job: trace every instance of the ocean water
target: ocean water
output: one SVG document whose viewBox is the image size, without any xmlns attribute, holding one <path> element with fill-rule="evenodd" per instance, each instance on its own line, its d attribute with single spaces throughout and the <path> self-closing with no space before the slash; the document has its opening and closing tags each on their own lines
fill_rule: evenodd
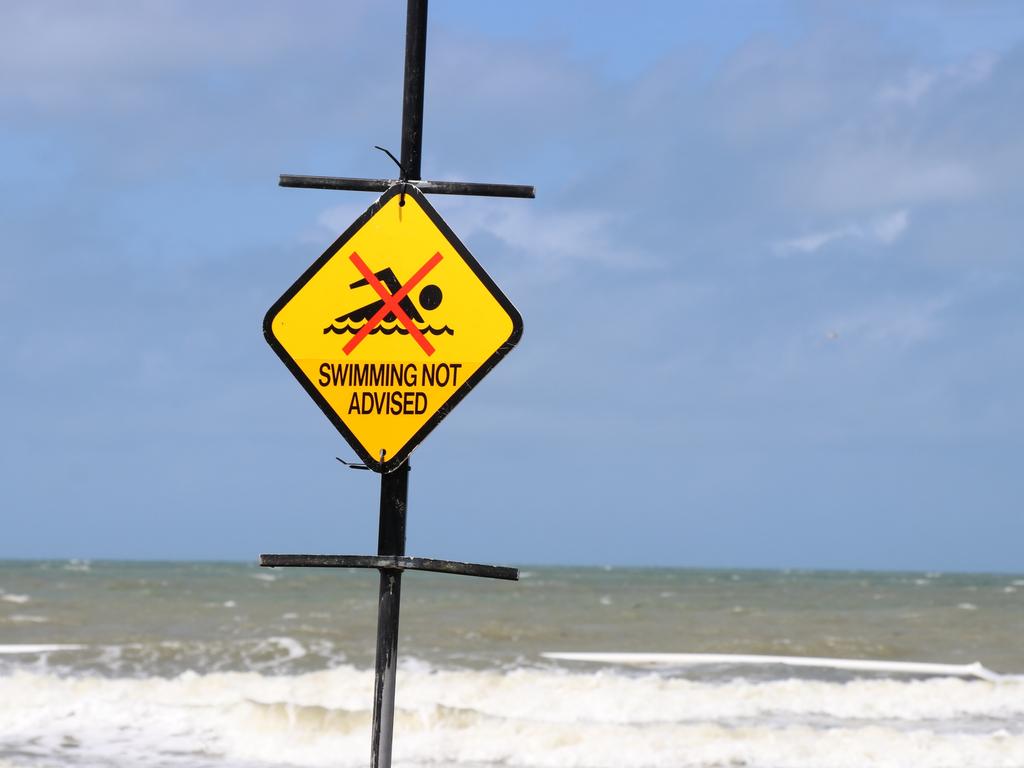
<svg viewBox="0 0 1024 768">
<path fill-rule="evenodd" d="M 1024 611 L 1024 575 L 897 574 L 626 569 L 527 568 L 518 584 L 412 572 L 404 578 L 394 766 L 621 768 L 707 766 L 766 768 L 1024 766 L 1024 676 Z M 298 569 L 268 570 L 241 564 L 70 562 L 0 562 L 0 767 L 103 766 L 240 767 L 368 765 L 377 584 L 376 572 Z M 996 680 L 730 664 L 645 668 L 546 659 L 548 651 L 612 651 L 762 654 L 983 664 L 1003 676 Z"/>
</svg>

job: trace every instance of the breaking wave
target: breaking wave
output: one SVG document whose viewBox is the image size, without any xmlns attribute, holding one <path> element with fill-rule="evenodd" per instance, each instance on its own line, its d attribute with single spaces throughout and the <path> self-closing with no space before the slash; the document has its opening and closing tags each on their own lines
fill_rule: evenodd
<svg viewBox="0 0 1024 768">
<path fill-rule="evenodd" d="M 605 768 L 676 768 L 725 765 L 784 768 L 848 768 L 852 766 L 1024 766 L 1024 681 L 911 680 L 865 679 L 836 682 L 795 679 L 755 682 L 739 679 L 714 683 L 650 675 L 626 675 L 607 671 L 579 674 L 560 669 L 436 670 L 421 662 L 408 662 L 399 671 L 394 756 L 396 768 L 440 765 Z M 64 677 L 45 672 L 19 671 L 0 679 L 0 760 L 16 765 L 262 766 L 270 764 L 364 766 L 367 762 L 373 688 L 372 671 L 343 664 L 332 669 L 296 675 L 267 675 L 254 672 L 186 673 L 170 678 Z"/>
</svg>

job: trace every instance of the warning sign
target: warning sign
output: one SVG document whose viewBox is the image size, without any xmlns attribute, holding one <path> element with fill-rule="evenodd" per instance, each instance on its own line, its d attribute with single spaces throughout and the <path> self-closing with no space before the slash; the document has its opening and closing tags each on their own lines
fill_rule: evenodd
<svg viewBox="0 0 1024 768">
<path fill-rule="evenodd" d="M 403 196 L 397 183 L 360 217 L 269 310 L 264 321 L 264 334 L 274 350 L 369 467 L 386 472 L 396 468 L 435 426 L 520 339 L 523 324 L 518 312 L 419 191 L 408 185 Z"/>
</svg>

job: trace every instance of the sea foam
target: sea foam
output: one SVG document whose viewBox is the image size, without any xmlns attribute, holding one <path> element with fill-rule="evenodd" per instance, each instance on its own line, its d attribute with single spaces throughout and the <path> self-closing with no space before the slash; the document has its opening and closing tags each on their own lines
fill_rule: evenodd
<svg viewBox="0 0 1024 768">
<path fill-rule="evenodd" d="M 396 768 L 436 765 L 625 768 L 738 765 L 786 768 L 844 768 L 855 766 L 1024 766 L 1024 681 L 912 680 L 869 679 L 834 682 L 802 680 L 700 682 L 652 675 L 627 675 L 610 672 L 572 673 L 559 669 L 520 669 L 509 671 L 440 670 L 415 662 L 400 669 L 394 757 Z M 271 764 L 362 766 L 367 763 L 373 672 L 341 664 L 333 669 L 300 675 L 268 675 L 237 672 L 142 678 L 65 677 L 23 670 L 0 679 L 0 755 L 19 754 L 17 765 L 82 764 L 253 766 Z M 50 763 L 31 761 L 34 753 L 47 755 Z"/>
</svg>

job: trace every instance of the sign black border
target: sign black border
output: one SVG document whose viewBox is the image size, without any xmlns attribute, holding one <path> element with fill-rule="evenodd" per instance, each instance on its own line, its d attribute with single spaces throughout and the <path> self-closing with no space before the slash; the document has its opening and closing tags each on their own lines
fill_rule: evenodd
<svg viewBox="0 0 1024 768">
<path fill-rule="evenodd" d="M 376 472 L 389 473 L 398 468 L 425 438 L 451 411 L 497 364 L 521 339 L 523 328 L 522 316 L 419 190 L 413 186 L 395 183 L 359 217 L 325 251 L 268 310 L 263 320 L 263 333 L 269 345 L 367 466 Z M 391 199 L 403 191 L 405 195 L 414 198 L 453 247 L 512 320 L 513 332 L 484 363 L 468 378 L 418 431 L 394 455 L 383 462 L 369 454 L 283 347 L 272 331 L 273 320 L 280 311 L 331 258 Z"/>
</svg>

